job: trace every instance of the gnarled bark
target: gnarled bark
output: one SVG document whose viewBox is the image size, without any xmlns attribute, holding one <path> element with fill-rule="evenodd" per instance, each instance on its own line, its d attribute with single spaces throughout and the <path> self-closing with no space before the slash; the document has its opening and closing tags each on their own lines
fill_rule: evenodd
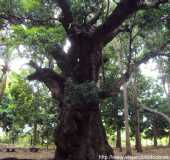
<svg viewBox="0 0 170 160">
<path fill-rule="evenodd" d="M 107 156 L 113 155 L 113 153 L 112 148 L 108 145 L 106 136 L 105 131 L 103 127 L 100 115 L 100 111 L 98 105 L 99 104 L 92 104 L 88 106 L 67 106 L 61 111 L 60 116 L 60 121 L 55 133 L 56 141 L 55 141 L 57 148 L 55 158 L 57 160 L 95 160 L 99 159 L 100 154 L 101 155 L 109 155 Z"/>
<path fill-rule="evenodd" d="M 111 147 L 108 144 L 106 135 L 105 130 L 102 124 L 100 113 L 99 105 L 99 101 L 94 99 L 89 101 L 90 97 L 82 98 L 84 95 L 83 91 L 78 92 L 82 95 L 75 94 L 78 102 L 75 102 L 72 97 L 76 91 L 70 86 L 75 85 L 82 86 L 92 82 L 96 85 L 98 79 L 99 69 L 101 65 L 101 53 L 100 46 L 97 46 L 93 43 L 88 44 L 85 37 L 80 37 L 76 43 L 77 45 L 72 48 L 70 52 L 68 63 L 71 67 L 70 73 L 66 72 L 67 77 L 72 77 L 67 79 L 64 88 L 63 100 L 60 104 L 60 111 L 59 122 L 55 132 L 55 141 L 57 148 L 55 156 L 55 160 L 95 160 L 99 159 L 99 156 L 104 155 L 113 156 L 113 152 Z M 91 87 L 85 92 L 89 92 L 93 89 Z M 89 41 L 91 39 L 86 39 Z M 70 100 L 67 99 L 70 98 Z"/>
</svg>

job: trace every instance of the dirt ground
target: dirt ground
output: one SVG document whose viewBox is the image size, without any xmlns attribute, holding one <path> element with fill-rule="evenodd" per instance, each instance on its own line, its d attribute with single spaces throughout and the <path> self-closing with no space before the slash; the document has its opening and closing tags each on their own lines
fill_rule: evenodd
<svg viewBox="0 0 170 160">
<path fill-rule="evenodd" d="M 31 153 L 28 149 L 25 150 L 17 149 L 16 152 L 12 152 L 8 153 L 4 151 L 1 151 L 0 154 L 0 159 L 6 158 L 8 157 L 12 158 L 25 159 L 34 159 L 41 160 L 52 159 L 54 155 L 54 150 L 41 150 L 35 153 Z"/>
<path fill-rule="evenodd" d="M 170 160 L 170 147 L 156 147 L 158 148 L 150 147 L 145 147 L 144 149 L 143 147 L 143 151 L 142 153 L 138 153 L 133 149 L 132 154 L 133 155 L 128 158 L 126 159 L 133 160 Z M 114 149 L 114 152 L 117 159 L 115 160 L 124 160 L 125 154 L 125 150 L 124 148 L 122 152 L 118 152 L 120 151 L 118 149 Z"/>
<path fill-rule="evenodd" d="M 54 150 L 49 150 L 43 149 L 36 153 L 32 153 L 27 149 L 17 149 L 16 152 L 12 153 L 8 153 L 3 149 L 1 149 L 0 154 L 0 159 L 8 157 L 14 157 L 20 159 L 30 159 L 43 160 L 52 159 L 54 155 Z M 133 156 L 127 159 L 137 160 L 141 160 L 139 159 L 146 160 L 153 160 L 157 159 L 162 160 L 170 160 L 170 148 L 164 147 L 152 148 L 154 147 L 148 147 L 143 149 L 143 153 L 142 154 L 136 153 L 133 149 Z M 114 152 L 117 160 L 118 159 L 122 160 L 124 159 L 125 151 L 123 148 L 123 152 L 119 152 L 119 150 L 118 149 L 114 149 Z M 105 160 L 108 157 L 100 157 L 100 158 Z M 111 157 L 107 159 L 112 159 Z"/>
</svg>

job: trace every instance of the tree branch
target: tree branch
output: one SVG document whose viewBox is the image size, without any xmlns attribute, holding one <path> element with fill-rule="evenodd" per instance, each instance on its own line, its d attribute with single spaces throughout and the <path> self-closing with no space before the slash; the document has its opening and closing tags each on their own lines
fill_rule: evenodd
<svg viewBox="0 0 170 160">
<path fill-rule="evenodd" d="M 147 2 L 145 2 L 145 4 L 143 0 L 123 0 L 118 3 L 116 8 L 115 9 L 106 20 L 105 23 L 104 23 L 97 28 L 93 35 L 93 38 L 98 41 L 96 42 L 101 42 L 105 41 L 109 42 L 109 40 L 107 40 L 110 34 L 111 36 L 117 28 L 131 15 L 137 11 L 141 9 L 156 8 L 158 8 L 160 4 L 163 4 L 168 2 L 168 0 L 154 0 L 149 3 Z M 112 40 L 111 38 L 110 41 Z"/>
<path fill-rule="evenodd" d="M 131 75 L 137 67 L 139 67 L 142 63 L 146 63 L 149 60 L 155 57 L 163 56 L 168 57 L 170 57 L 170 53 L 164 53 L 159 51 L 162 50 L 166 48 L 166 47 L 170 42 L 170 40 L 167 41 L 163 44 L 162 44 L 158 50 L 153 51 L 149 52 L 146 54 L 141 58 L 136 61 L 135 61 L 129 65 L 128 64 L 128 68 L 127 71 L 123 74 L 121 78 L 117 79 L 109 89 L 102 90 L 99 94 L 102 99 L 108 97 L 115 96 L 120 92 L 120 88 L 124 82 L 124 81 L 128 81 Z"/>
<path fill-rule="evenodd" d="M 143 8 L 147 9 L 150 8 L 159 8 L 160 5 L 168 2 L 168 0 L 150 0 L 152 1 L 147 1 L 143 6 Z"/>
<path fill-rule="evenodd" d="M 97 21 L 101 15 L 102 11 L 102 7 L 101 9 L 99 9 L 95 16 L 89 21 L 88 20 L 87 25 L 94 25 Z"/>
<path fill-rule="evenodd" d="M 107 0 L 107 5 L 106 18 L 107 18 L 109 14 L 110 6 L 110 0 Z"/>
<path fill-rule="evenodd" d="M 154 114 L 156 114 L 160 116 L 164 119 L 170 124 L 170 117 L 162 112 L 160 112 L 156 110 L 150 108 L 140 104 L 140 109 L 142 110 L 146 110 L 144 111 L 150 112 Z"/>
<path fill-rule="evenodd" d="M 32 67 L 36 68 L 36 71 L 27 77 L 27 79 L 31 81 L 33 80 L 37 80 L 44 83 L 49 89 L 51 92 L 53 96 L 53 97 L 58 98 L 60 98 L 62 94 L 64 89 L 64 85 L 65 79 L 60 75 L 55 72 L 54 71 L 47 68 L 40 68 L 34 65 L 36 64 L 33 64 L 32 66 Z"/>
<path fill-rule="evenodd" d="M 125 72 L 126 78 L 127 79 L 129 79 L 130 75 L 131 75 L 135 68 L 139 67 L 141 64 L 145 63 L 149 60 L 156 57 L 162 57 L 160 56 L 164 57 L 162 56 L 166 57 L 170 57 L 170 53 L 166 53 L 165 51 L 165 53 L 162 51 L 160 50 L 164 50 L 167 46 L 168 44 L 169 46 L 170 40 L 168 40 L 160 46 L 159 49 L 157 49 L 147 53 L 145 53 L 143 57 L 139 58 L 129 65 L 126 74 Z"/>
<path fill-rule="evenodd" d="M 40 70 L 41 69 L 36 63 L 31 60 L 28 64 L 29 65 L 36 70 Z"/>
<path fill-rule="evenodd" d="M 159 51 L 152 51 L 154 52 L 150 52 L 146 54 L 140 59 L 136 61 L 134 65 L 137 67 L 143 63 L 145 63 L 149 60 L 153 58 L 162 56 L 166 57 L 170 57 L 170 53 L 163 53 Z"/>
<path fill-rule="evenodd" d="M 124 83 L 124 80 L 121 76 L 121 78 L 116 80 L 115 81 L 109 89 L 101 89 L 99 92 L 99 97 L 102 99 L 104 99 L 108 97 L 113 97 L 118 96 L 116 95 L 120 92 L 120 88 L 123 83 Z"/>
<path fill-rule="evenodd" d="M 129 30 L 128 26 L 123 26 L 121 27 L 120 27 L 117 29 L 112 33 L 107 36 L 106 37 L 104 41 L 103 39 L 103 46 L 104 46 L 108 43 L 114 39 L 114 37 L 115 37 L 119 34 L 123 32 L 129 32 Z"/>
<path fill-rule="evenodd" d="M 56 60 L 56 62 L 62 71 L 64 71 L 67 64 L 67 59 L 68 59 L 66 54 L 63 49 L 61 45 L 57 44 L 54 45 L 48 49 L 48 53 Z"/>
<path fill-rule="evenodd" d="M 130 64 L 125 74 L 124 73 L 124 78 L 127 82 L 128 81 L 132 73 L 134 72 L 135 68 L 139 67 L 141 64 L 145 63 L 149 60 L 153 58 L 162 56 L 166 57 L 170 57 L 170 53 L 166 53 L 158 52 L 154 51 L 156 52 L 150 52 L 146 54 L 140 59 L 136 61 L 132 64 Z"/>
<path fill-rule="evenodd" d="M 113 33 L 123 22 L 125 20 L 129 17 L 129 15 L 133 14 L 135 12 L 139 9 L 140 9 L 140 0 L 124 0 L 120 2 L 110 16 L 106 19 L 105 23 L 99 26 L 94 34 L 94 39 L 95 39 L 101 42 L 101 41 L 105 41 L 109 35 Z"/>
<path fill-rule="evenodd" d="M 170 125 L 170 117 L 164 113 L 151 108 L 147 107 L 143 104 L 141 104 L 138 100 L 136 106 L 137 104 L 136 108 L 137 107 L 141 110 L 139 111 L 143 111 L 143 110 L 154 114 L 158 115 L 168 122 Z M 133 101 L 132 97 L 134 96 L 130 95 L 127 97 L 131 100 L 129 101 Z"/>
<path fill-rule="evenodd" d="M 4 14 L 0 14 L 0 19 L 2 19 L 6 20 L 11 24 L 24 24 L 28 23 L 28 19 L 33 25 L 49 25 L 53 24 L 50 22 L 55 21 L 60 21 L 56 18 L 50 18 L 50 17 L 47 19 L 37 19 L 31 16 L 19 16 L 7 14 L 6 13 Z"/>
<path fill-rule="evenodd" d="M 62 23 L 66 31 L 68 31 L 71 23 L 73 22 L 73 18 L 71 10 L 69 4 L 68 0 L 55 0 L 61 9 L 62 11 L 62 15 L 60 19 L 61 23 Z"/>
</svg>

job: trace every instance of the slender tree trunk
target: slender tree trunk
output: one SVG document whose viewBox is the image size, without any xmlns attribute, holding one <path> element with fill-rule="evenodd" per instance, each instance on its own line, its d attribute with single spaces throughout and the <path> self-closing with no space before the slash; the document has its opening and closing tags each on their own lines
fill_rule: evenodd
<svg viewBox="0 0 170 160">
<path fill-rule="evenodd" d="M 169 137 L 168 144 L 169 147 L 170 145 L 170 124 L 169 126 L 168 137 Z"/>
<path fill-rule="evenodd" d="M 16 138 L 12 137 L 12 142 L 13 146 L 15 143 L 15 139 Z"/>
<path fill-rule="evenodd" d="M 46 147 L 47 151 L 49 148 L 49 141 L 47 137 L 47 142 Z"/>
<path fill-rule="evenodd" d="M 128 110 L 128 94 L 127 87 L 127 83 L 124 78 L 123 91 L 123 95 L 124 111 L 124 122 L 125 126 L 126 140 L 126 155 L 130 155 L 132 154 L 130 140 L 129 126 L 129 122 L 128 117 L 129 117 Z M 118 59 L 120 66 L 120 68 L 122 76 L 123 76 L 124 65 L 122 61 L 122 56 L 120 52 Z"/>
<path fill-rule="evenodd" d="M 135 117 L 136 121 L 135 128 L 135 138 L 136 142 L 135 147 L 137 151 L 138 152 L 142 152 L 141 138 L 140 127 L 140 121 L 139 110 L 136 106 L 135 108 L 135 112 L 136 116 Z"/>
<path fill-rule="evenodd" d="M 41 136 L 41 145 L 44 145 L 44 136 Z"/>
<path fill-rule="evenodd" d="M 117 136 L 116 141 L 116 148 L 119 148 L 120 150 L 120 152 L 122 152 L 122 148 L 121 139 L 121 130 L 119 126 L 116 126 L 116 131 L 117 135 L 115 136 Z"/>
<path fill-rule="evenodd" d="M 36 145 L 37 143 L 37 124 L 38 123 L 34 122 L 33 127 L 33 145 Z"/>
<path fill-rule="evenodd" d="M 2 99 L 6 88 L 7 80 L 7 73 L 4 73 L 4 75 L 2 75 L 0 85 L 0 102 Z"/>
<path fill-rule="evenodd" d="M 168 90 L 166 96 L 167 94 L 168 105 L 169 113 L 170 115 L 170 82 L 169 81 L 167 87 L 168 85 Z M 169 127 L 169 141 L 168 146 L 170 146 L 170 124 Z"/>
<path fill-rule="evenodd" d="M 168 102 L 168 107 L 169 113 L 170 115 L 170 83 L 168 81 L 167 85 L 168 83 L 167 87 L 168 85 L 168 89 L 169 90 L 165 91 Z M 168 135 L 169 139 L 168 146 L 170 146 L 170 123 L 169 126 L 169 130 Z"/>
<path fill-rule="evenodd" d="M 119 148 L 120 152 L 122 152 L 121 135 L 121 126 L 119 124 L 120 119 L 118 117 L 118 108 L 116 108 L 116 106 L 114 104 L 114 99 L 112 96 L 112 116 L 113 114 L 112 122 L 116 128 L 116 148 Z"/>
<path fill-rule="evenodd" d="M 130 140 L 129 126 L 128 113 L 128 100 L 127 96 L 128 98 L 127 87 L 127 83 L 124 83 L 123 88 L 123 92 L 124 106 L 124 113 L 125 125 L 126 139 L 126 155 L 131 155 L 132 154 Z"/>
<path fill-rule="evenodd" d="M 30 139 L 30 144 L 32 147 L 33 143 L 33 138 L 31 134 Z"/>
<path fill-rule="evenodd" d="M 47 132 L 46 139 L 47 139 L 46 148 L 48 151 L 49 147 L 49 132 Z"/>
<path fill-rule="evenodd" d="M 157 147 L 157 128 L 156 121 L 154 121 L 153 127 L 153 131 L 154 143 L 154 147 Z"/>
<path fill-rule="evenodd" d="M 157 135 L 155 133 L 154 138 L 154 147 L 157 147 Z"/>
<path fill-rule="evenodd" d="M 137 102 L 138 91 L 137 87 L 136 70 L 135 68 L 134 77 L 134 81 L 132 85 L 133 85 L 132 88 L 132 92 L 133 96 L 132 94 L 133 100 L 132 100 L 134 107 L 134 119 L 135 135 L 135 143 L 136 141 L 135 147 L 137 151 L 138 152 L 142 152 L 141 136 L 140 129 L 140 113 L 139 109 L 140 109 Z"/>
<path fill-rule="evenodd" d="M 165 94 L 166 94 L 167 100 L 168 104 L 167 102 L 169 113 L 170 116 L 170 80 L 168 75 L 170 74 L 166 73 L 168 71 L 165 71 L 165 67 L 164 66 L 160 64 L 161 65 L 158 65 L 160 72 L 161 74 L 162 72 L 162 81 L 164 89 Z M 169 127 L 168 137 L 169 139 L 168 146 L 170 146 L 170 124 L 168 125 Z M 170 69 L 170 66 L 169 63 L 167 67 Z M 168 62 L 170 59 L 170 58 L 168 58 Z M 166 87 L 167 84 L 167 89 Z"/>
</svg>

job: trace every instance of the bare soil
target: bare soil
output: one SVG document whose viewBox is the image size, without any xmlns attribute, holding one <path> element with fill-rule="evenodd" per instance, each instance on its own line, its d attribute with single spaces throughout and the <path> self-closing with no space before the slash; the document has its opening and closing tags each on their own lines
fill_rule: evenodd
<svg viewBox="0 0 170 160">
<path fill-rule="evenodd" d="M 49 150 L 47 151 L 46 149 L 42 149 L 39 151 L 35 153 L 32 153 L 28 150 L 30 149 L 20 148 L 16 149 L 16 152 L 7 153 L 6 150 L 1 148 L 0 151 L 0 159 L 6 158 L 9 157 L 11 158 L 26 159 L 43 160 L 52 159 L 54 155 L 54 149 Z M 158 148 L 150 147 L 146 147 L 143 149 L 143 153 L 136 153 L 135 149 L 134 151 L 133 149 L 133 156 L 161 156 L 159 157 L 164 156 L 161 158 L 154 158 L 157 159 L 164 160 L 162 159 L 170 160 L 170 151 L 170 147 L 156 147 Z M 124 148 L 122 152 L 119 151 L 119 149 L 114 149 L 115 156 L 119 157 L 120 155 L 120 160 L 122 156 L 123 158 L 125 154 L 125 150 Z M 134 158 L 135 160 L 139 160 L 138 158 Z M 151 158 L 147 158 L 145 159 L 151 160 Z M 168 156 L 169 158 L 167 158 Z"/>
</svg>

